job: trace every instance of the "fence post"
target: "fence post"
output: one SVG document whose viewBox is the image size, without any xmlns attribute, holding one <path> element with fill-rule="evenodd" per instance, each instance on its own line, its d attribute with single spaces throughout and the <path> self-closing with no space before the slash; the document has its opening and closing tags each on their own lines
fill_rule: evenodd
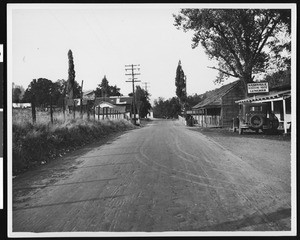
<svg viewBox="0 0 300 240">
<path fill-rule="evenodd" d="M 35 96 L 33 93 L 31 101 L 32 115 L 33 124 L 36 123 L 36 116 L 35 101 Z"/>
<path fill-rule="evenodd" d="M 51 124 L 53 124 L 53 114 L 52 101 L 52 95 L 50 92 L 50 116 Z"/>
<path fill-rule="evenodd" d="M 97 113 L 98 117 L 98 121 L 99 121 L 100 115 L 100 107 L 98 105 L 97 109 L 98 109 Z"/>
<path fill-rule="evenodd" d="M 66 107 L 65 109 L 66 101 L 65 96 L 63 99 L 63 110 L 64 122 L 65 120 L 65 111 Z"/>
<path fill-rule="evenodd" d="M 83 110 L 82 101 L 82 97 L 80 100 L 80 116 L 83 120 Z"/>
<path fill-rule="evenodd" d="M 90 111 L 89 102 L 87 102 L 87 117 L 89 121 L 90 119 Z"/>
<path fill-rule="evenodd" d="M 93 105 L 93 109 L 94 117 L 94 121 L 96 118 L 96 107 L 97 106 Z"/>
<path fill-rule="evenodd" d="M 73 117 L 75 120 L 75 100 L 73 98 Z"/>
</svg>

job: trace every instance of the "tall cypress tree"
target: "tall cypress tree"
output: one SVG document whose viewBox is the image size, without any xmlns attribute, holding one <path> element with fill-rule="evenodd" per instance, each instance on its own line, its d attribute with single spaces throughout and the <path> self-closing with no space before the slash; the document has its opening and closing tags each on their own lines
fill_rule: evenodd
<svg viewBox="0 0 300 240">
<path fill-rule="evenodd" d="M 75 74 L 74 66 L 73 55 L 71 50 L 69 50 L 68 53 L 68 61 L 69 65 L 68 74 L 67 93 L 67 97 L 70 99 L 73 99 L 74 95 L 74 93 L 73 95 L 74 90 Z"/>
<path fill-rule="evenodd" d="M 181 61 L 179 60 L 178 66 L 177 66 L 175 82 L 176 90 L 176 94 L 179 99 L 183 111 L 186 104 L 187 95 L 186 92 L 186 77 L 184 74 L 184 72 L 181 65 Z"/>
</svg>

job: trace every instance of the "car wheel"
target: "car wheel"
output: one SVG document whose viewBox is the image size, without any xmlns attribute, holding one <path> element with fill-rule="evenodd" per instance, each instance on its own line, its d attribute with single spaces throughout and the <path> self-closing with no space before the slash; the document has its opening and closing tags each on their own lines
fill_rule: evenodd
<svg viewBox="0 0 300 240">
<path fill-rule="evenodd" d="M 270 120 L 271 122 L 271 128 L 273 129 L 277 129 L 279 127 L 279 123 L 278 119 L 274 119 Z"/>
<path fill-rule="evenodd" d="M 252 128 L 257 129 L 261 128 L 263 124 L 263 120 L 262 116 L 257 115 L 253 115 L 250 119 L 250 123 Z"/>
</svg>

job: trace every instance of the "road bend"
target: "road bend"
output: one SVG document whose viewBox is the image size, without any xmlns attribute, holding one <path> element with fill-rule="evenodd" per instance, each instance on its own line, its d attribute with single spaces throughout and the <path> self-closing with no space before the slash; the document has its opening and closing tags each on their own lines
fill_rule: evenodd
<svg viewBox="0 0 300 240">
<path fill-rule="evenodd" d="M 290 184 L 259 171 L 259 167 L 254 168 L 246 160 L 238 156 L 199 132 L 192 131 L 178 121 L 169 120 L 151 121 L 146 127 L 129 131 L 104 144 L 95 144 L 32 172 L 21 175 L 13 180 L 13 201 L 12 228 L 13 232 L 49 232 L 94 231 L 123 232 L 200 231 L 285 231 L 291 228 Z"/>
</svg>

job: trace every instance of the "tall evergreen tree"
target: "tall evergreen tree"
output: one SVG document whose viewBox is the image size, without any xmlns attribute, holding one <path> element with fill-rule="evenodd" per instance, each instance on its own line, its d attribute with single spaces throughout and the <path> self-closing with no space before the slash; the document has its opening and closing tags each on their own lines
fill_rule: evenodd
<svg viewBox="0 0 300 240">
<path fill-rule="evenodd" d="M 74 66 L 73 55 L 71 50 L 69 50 L 68 53 L 68 62 L 69 66 L 68 73 L 67 92 L 66 92 L 68 100 L 69 99 L 73 99 L 74 97 L 74 91 L 75 73 Z"/>
<path fill-rule="evenodd" d="M 141 86 L 136 86 L 135 96 L 136 102 L 136 107 L 138 111 L 140 118 L 146 118 L 149 113 L 150 108 L 151 110 L 151 105 L 149 101 L 149 93 L 145 90 L 140 87 Z"/>
<path fill-rule="evenodd" d="M 115 85 L 116 86 L 110 86 L 108 81 L 106 77 L 106 75 L 104 75 L 103 80 L 102 78 L 101 84 L 99 84 L 95 91 L 96 98 L 97 97 L 104 97 L 117 96 L 121 96 L 120 91 L 119 93 L 120 89 Z"/>
<path fill-rule="evenodd" d="M 186 77 L 183 70 L 181 65 L 181 61 L 179 60 L 178 66 L 177 66 L 175 82 L 176 90 L 176 94 L 179 99 L 182 109 L 184 110 L 186 103 L 187 94 L 186 91 Z"/>
</svg>

